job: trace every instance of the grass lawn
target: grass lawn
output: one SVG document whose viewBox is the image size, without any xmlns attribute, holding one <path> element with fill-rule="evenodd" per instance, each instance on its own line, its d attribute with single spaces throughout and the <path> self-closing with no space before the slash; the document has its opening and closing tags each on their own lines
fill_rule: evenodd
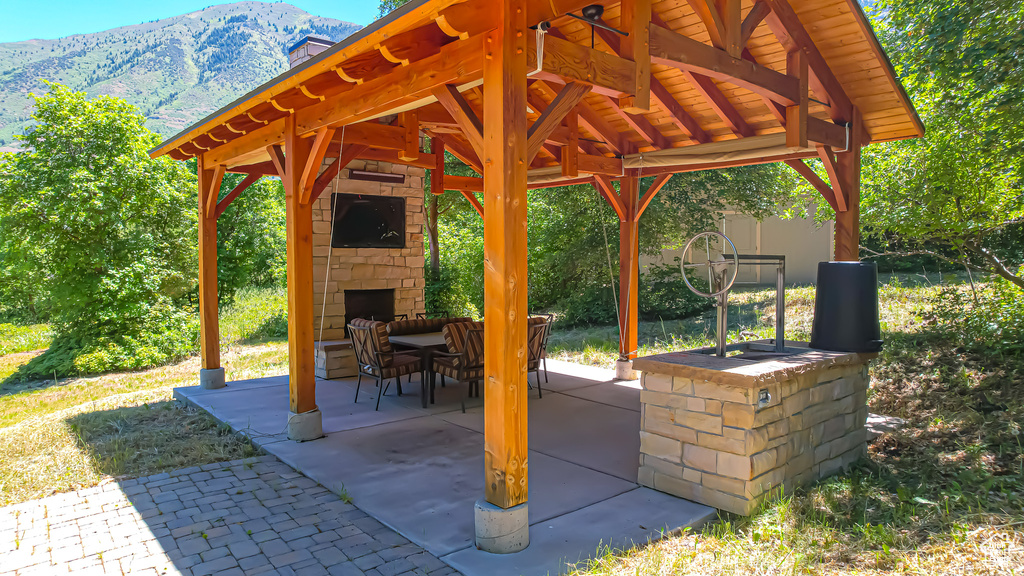
<svg viewBox="0 0 1024 576">
<path fill-rule="evenodd" d="M 769 503 L 750 519 L 730 516 L 700 532 L 681 534 L 629 552 L 605 550 L 598 561 L 577 567 L 576 575 L 776 574 L 1024 574 L 1024 437 L 1024 358 L 970 352 L 937 328 L 930 311 L 940 289 L 927 279 L 903 276 L 885 279 L 880 291 L 885 350 L 872 367 L 871 411 L 905 418 L 907 426 L 872 443 L 868 457 L 849 472 Z M 210 416 L 172 404 L 171 388 L 195 383 L 198 359 L 145 371 L 0 387 L 0 505 L 93 485 L 113 477 L 135 476 L 253 454 L 253 446 L 218 425 Z M 228 380 L 286 373 L 288 352 L 280 335 L 283 303 L 278 292 L 247 292 L 222 314 L 223 358 Z M 610 367 L 617 356 L 616 327 L 553 331 L 551 338 L 552 357 Z M 711 344 L 713 315 L 691 320 L 641 323 L 641 354 Z M 774 304 L 773 290 L 738 290 L 731 299 L 731 340 L 773 336 Z M 813 311 L 813 288 L 787 289 L 787 336 L 795 341 L 808 339 Z M 39 351 L 0 355 L 1 380 Z"/>
<path fill-rule="evenodd" d="M 869 456 L 848 473 L 765 504 L 760 512 L 748 518 L 724 515 L 721 522 L 698 533 L 687 532 L 632 551 L 603 550 L 600 560 L 578 566 L 574 575 L 877 574 L 1024 574 L 1024 358 L 972 353 L 937 329 L 930 312 L 939 287 L 905 277 L 888 279 L 879 291 L 885 349 L 871 369 L 872 387 L 868 402 L 873 412 L 905 418 L 904 429 L 884 435 L 869 447 Z M 598 328 L 551 334 L 559 357 L 610 366 L 618 350 Z M 642 355 L 701 343 L 710 319 L 641 325 Z M 746 291 L 733 297 L 730 315 L 752 337 L 770 337 L 774 309 L 772 291 Z M 787 334 L 791 339 L 807 339 L 813 312 L 813 291 L 807 287 L 787 290 Z M 734 327 L 729 341 L 740 336 Z"/>
</svg>

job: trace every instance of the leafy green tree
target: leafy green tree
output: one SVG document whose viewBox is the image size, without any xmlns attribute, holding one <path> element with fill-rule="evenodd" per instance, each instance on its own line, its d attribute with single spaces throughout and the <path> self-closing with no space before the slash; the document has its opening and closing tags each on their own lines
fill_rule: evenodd
<svg viewBox="0 0 1024 576">
<path fill-rule="evenodd" d="M 408 2 L 410 0 L 381 0 L 378 9 L 378 18 L 385 16 L 390 12 L 400 7 Z"/>
<path fill-rule="evenodd" d="M 1024 68 L 1019 64 L 1024 55 L 1024 4 L 1013 0 L 877 0 L 873 5 L 875 25 L 927 128 L 925 138 L 870 147 L 865 151 L 862 196 L 862 220 L 870 234 L 897 234 L 905 254 L 924 253 L 976 270 L 993 273 L 1023 288 L 1024 280 L 1017 268 L 1024 260 L 1020 237 L 1024 231 L 1024 191 L 1022 185 L 1024 146 Z"/>
<path fill-rule="evenodd" d="M 0 202 L 6 206 L 1 227 L 7 265 L 24 272 L 37 292 L 48 301 L 56 339 L 48 352 L 23 369 L 19 377 L 48 376 L 144 367 L 186 355 L 196 347 L 194 319 L 175 302 L 192 288 L 196 274 L 196 233 L 195 178 L 183 165 L 167 158 L 151 160 L 146 152 L 160 140 L 144 126 L 145 118 L 123 100 L 104 96 L 93 99 L 53 83 L 45 96 L 36 97 L 35 124 L 18 137 L 25 151 L 4 156 L 0 162 Z"/>
</svg>

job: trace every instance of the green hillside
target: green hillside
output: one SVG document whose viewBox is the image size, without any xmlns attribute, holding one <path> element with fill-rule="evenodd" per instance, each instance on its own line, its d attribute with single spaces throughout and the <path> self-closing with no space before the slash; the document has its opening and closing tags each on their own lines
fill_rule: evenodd
<svg viewBox="0 0 1024 576">
<path fill-rule="evenodd" d="M 149 118 L 149 128 L 167 137 L 288 68 L 286 48 L 304 36 L 313 35 L 338 41 L 360 28 L 357 24 L 313 16 L 289 4 L 246 1 L 215 6 L 175 17 L 100 32 L 56 39 L 0 43 L 0 151 L 17 143 L 12 138 L 31 121 L 32 101 L 28 94 L 46 91 L 44 80 L 59 82 L 77 90 L 84 90 L 91 96 L 105 94 L 121 97 L 135 105 Z"/>
</svg>

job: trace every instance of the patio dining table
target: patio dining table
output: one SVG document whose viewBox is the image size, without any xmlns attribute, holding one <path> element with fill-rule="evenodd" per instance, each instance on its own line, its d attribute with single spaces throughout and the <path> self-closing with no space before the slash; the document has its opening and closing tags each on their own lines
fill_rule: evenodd
<svg viewBox="0 0 1024 576">
<path fill-rule="evenodd" d="M 422 356 L 424 374 L 421 378 L 421 401 L 423 409 L 428 407 L 428 386 L 425 372 L 430 370 L 432 366 L 432 360 L 434 352 L 442 352 L 448 350 L 442 332 L 430 332 L 427 333 L 390 336 L 389 341 L 394 345 L 405 348 L 418 350 Z M 429 390 L 430 402 L 434 403 L 433 390 Z"/>
</svg>

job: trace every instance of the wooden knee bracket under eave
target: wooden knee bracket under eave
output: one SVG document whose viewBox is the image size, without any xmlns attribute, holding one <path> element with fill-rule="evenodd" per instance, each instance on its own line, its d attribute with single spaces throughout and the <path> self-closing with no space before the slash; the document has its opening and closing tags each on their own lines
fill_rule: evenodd
<svg viewBox="0 0 1024 576">
<path fill-rule="evenodd" d="M 848 194 L 845 188 L 842 173 L 831 147 L 827 146 L 818 146 L 817 149 L 826 171 L 833 189 L 837 212 L 843 212 L 847 211 L 847 202 Z"/>
</svg>

